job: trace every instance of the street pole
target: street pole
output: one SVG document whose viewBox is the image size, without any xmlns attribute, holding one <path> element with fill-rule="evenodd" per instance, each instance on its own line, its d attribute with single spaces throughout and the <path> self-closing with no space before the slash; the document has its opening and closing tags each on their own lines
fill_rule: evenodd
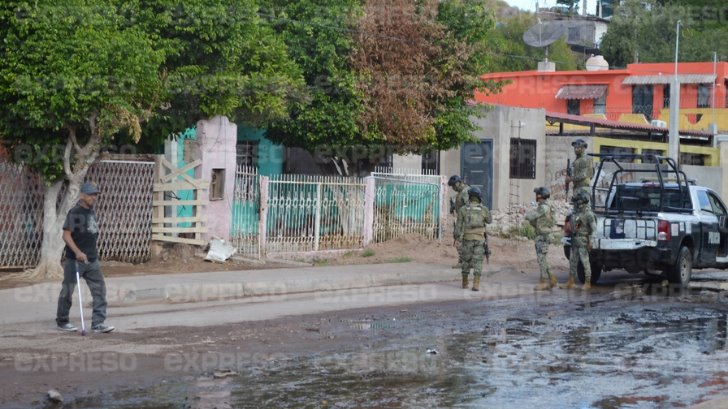
<svg viewBox="0 0 728 409">
<path fill-rule="evenodd" d="M 678 19 L 676 29 L 675 61 L 674 68 L 674 77 L 670 89 L 670 118 L 669 131 L 668 152 L 668 156 L 674 159 L 679 166 L 679 121 L 680 91 L 680 83 L 678 79 L 678 61 L 679 39 L 681 20 Z"/>
<path fill-rule="evenodd" d="M 715 109 L 716 103 L 715 99 L 716 95 L 717 71 L 717 52 L 713 52 L 713 79 L 711 97 L 712 119 L 710 126 L 710 131 L 714 134 L 718 133 L 717 132 L 716 116 Z"/>
</svg>

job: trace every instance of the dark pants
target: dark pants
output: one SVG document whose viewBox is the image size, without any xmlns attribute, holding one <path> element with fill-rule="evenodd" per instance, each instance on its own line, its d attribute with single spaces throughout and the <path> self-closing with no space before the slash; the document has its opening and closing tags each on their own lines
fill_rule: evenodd
<svg viewBox="0 0 728 409">
<path fill-rule="evenodd" d="M 76 264 L 80 275 L 86 282 L 92 295 L 93 301 L 92 327 L 104 323 L 106 316 L 106 309 L 107 305 L 106 296 L 106 288 L 104 278 L 100 268 L 100 264 L 98 260 L 90 263 L 76 263 L 76 260 L 70 259 L 66 259 L 64 266 L 64 277 L 60 294 L 58 299 L 57 314 L 56 320 L 58 325 L 62 325 L 69 322 L 69 312 L 71 308 L 73 295 L 76 289 Z"/>
</svg>

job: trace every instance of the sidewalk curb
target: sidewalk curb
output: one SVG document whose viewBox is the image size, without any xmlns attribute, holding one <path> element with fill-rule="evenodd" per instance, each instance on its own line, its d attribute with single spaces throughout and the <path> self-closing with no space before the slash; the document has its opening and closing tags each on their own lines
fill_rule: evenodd
<svg viewBox="0 0 728 409">
<path fill-rule="evenodd" d="M 189 276 L 190 280 L 172 281 L 146 288 L 132 288 L 128 285 L 121 285 L 118 293 L 109 295 L 115 305 L 126 306 L 137 303 L 175 303 L 217 301 L 224 299 L 254 297 L 278 297 L 290 294 L 357 289 L 376 287 L 412 285 L 453 281 L 459 279 L 459 273 L 444 269 L 435 269 L 431 266 L 427 266 L 427 271 L 422 272 L 423 265 L 413 265 L 409 271 L 388 271 L 389 264 L 379 267 L 385 271 L 359 274 L 336 272 L 341 267 L 329 267 L 322 272 L 321 269 L 298 269 L 304 272 L 297 277 L 287 277 L 283 273 L 264 279 L 250 279 L 251 273 L 241 272 L 210 273 L 209 280 L 199 276 Z M 125 278 L 107 280 L 112 287 Z M 148 276 L 155 282 L 164 276 Z M 307 270 L 312 274 L 305 274 Z"/>
</svg>

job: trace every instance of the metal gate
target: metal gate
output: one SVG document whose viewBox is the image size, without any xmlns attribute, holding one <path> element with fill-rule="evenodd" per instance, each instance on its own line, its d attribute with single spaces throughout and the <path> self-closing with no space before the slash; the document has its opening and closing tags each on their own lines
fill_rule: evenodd
<svg viewBox="0 0 728 409">
<path fill-rule="evenodd" d="M 270 179 L 267 203 L 266 248 L 267 252 L 291 252 L 357 248 L 362 247 L 363 237 L 365 197 L 365 182 L 359 178 L 335 176 L 277 175 Z"/>
<path fill-rule="evenodd" d="M 140 262 L 148 260 L 150 255 L 152 190 L 154 163 L 134 161 L 100 161 L 91 165 L 85 180 L 95 182 L 102 191 L 95 206 L 99 224 L 98 249 L 102 260 L 114 260 L 126 262 Z M 45 190 L 39 177 L 29 169 L 20 165 L 0 161 L 0 267 L 7 268 L 33 267 L 38 263 L 43 236 L 43 206 Z M 61 188 L 58 200 L 65 194 L 65 188 Z"/>
<path fill-rule="evenodd" d="M 98 218 L 99 227 L 98 248 L 102 260 L 113 260 L 136 263 L 147 261 L 150 257 L 150 247 L 152 232 L 152 192 L 154 176 L 154 162 L 107 160 L 95 163 L 90 167 L 85 180 L 95 182 L 101 192 L 94 207 Z"/>
<path fill-rule="evenodd" d="M 408 234 L 420 234 L 431 239 L 441 238 L 441 216 L 442 203 L 444 199 L 442 187 L 442 177 L 438 175 L 420 175 L 403 172 L 399 173 L 389 172 L 373 172 L 372 175 L 375 179 L 374 222 L 373 231 L 373 242 L 382 242 Z"/>
<path fill-rule="evenodd" d="M 230 236 L 232 244 L 240 255 L 258 259 L 261 255 L 261 240 L 259 228 L 261 217 L 261 178 L 255 167 L 248 167 L 239 165 L 236 172 L 234 188 L 233 213 Z"/>
<path fill-rule="evenodd" d="M 465 180 L 467 184 L 473 187 L 477 187 L 481 190 L 483 197 L 483 203 L 490 209 L 492 209 L 493 176 L 493 141 L 490 139 L 485 139 L 478 143 L 463 143 L 461 151 L 461 158 L 462 176 Z"/>
<path fill-rule="evenodd" d="M 0 161 L 0 267 L 7 268 L 27 267 L 36 265 L 39 259 L 42 240 L 43 206 L 44 191 L 42 183 L 36 175 L 22 165 Z"/>
</svg>

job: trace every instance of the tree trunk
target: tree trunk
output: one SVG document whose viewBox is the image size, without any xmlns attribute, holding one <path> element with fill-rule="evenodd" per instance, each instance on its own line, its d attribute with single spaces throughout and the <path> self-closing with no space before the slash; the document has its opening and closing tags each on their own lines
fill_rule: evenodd
<svg viewBox="0 0 728 409">
<path fill-rule="evenodd" d="M 101 137 L 98 131 L 96 114 L 88 118 L 91 135 L 85 146 L 80 146 L 76 137 L 76 129 L 72 126 L 67 127 L 69 135 L 64 154 L 63 163 L 65 178 L 69 183 L 68 187 L 63 196 L 60 206 L 56 207 L 58 195 L 64 183 L 64 179 L 59 180 L 47 187 L 45 192 L 44 203 L 43 233 L 39 263 L 34 269 L 23 272 L 19 276 L 8 275 L 4 278 L 16 278 L 29 281 L 39 281 L 62 278 L 63 270 L 60 262 L 65 245 L 62 236 L 62 228 L 69 210 L 76 204 L 81 184 L 84 180 L 88 171 L 90 164 L 94 162 L 99 153 Z"/>
<path fill-rule="evenodd" d="M 88 167 L 81 172 L 69 177 L 69 185 L 62 199 L 59 207 L 57 207 L 57 199 L 64 182 L 60 180 L 46 188 L 44 199 L 43 235 L 39 262 L 36 267 L 21 274 L 18 278 L 29 281 L 42 281 L 63 278 L 61 259 L 65 244 L 62 238 L 62 228 L 67 214 L 76 203 L 81 182 L 85 177 Z"/>
</svg>

